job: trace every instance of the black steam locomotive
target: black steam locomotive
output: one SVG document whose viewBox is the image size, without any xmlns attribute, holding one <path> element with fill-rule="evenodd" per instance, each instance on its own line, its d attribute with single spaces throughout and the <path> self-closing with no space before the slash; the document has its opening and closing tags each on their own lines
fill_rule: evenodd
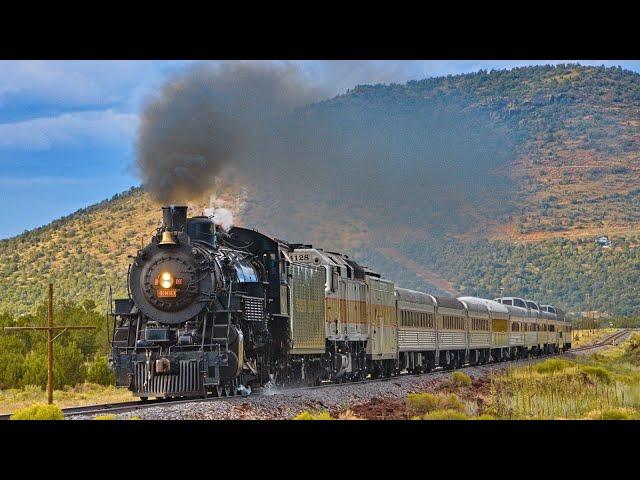
<svg viewBox="0 0 640 480">
<path fill-rule="evenodd" d="M 128 272 L 128 298 L 115 300 L 111 363 L 118 386 L 126 386 L 140 398 L 248 394 L 252 387 L 268 384 L 317 384 L 323 380 L 345 381 L 394 375 L 401 371 L 420 372 L 438 367 L 453 368 L 466 363 L 476 364 L 568 349 L 571 343 L 571 325 L 550 306 L 542 309 L 537 302 L 521 299 L 444 298 L 403 289 L 342 254 L 270 238 L 254 230 L 232 227 L 228 232 L 216 226 L 210 217 L 187 217 L 187 206 L 163 206 L 163 222 L 149 243 L 134 256 Z"/>
<path fill-rule="evenodd" d="M 286 360 L 286 324 L 272 304 L 279 301 L 278 243 L 250 230 L 235 228 L 229 233 L 217 228 L 209 217 L 187 218 L 187 206 L 163 206 L 163 224 L 146 247 L 138 251 L 129 268 L 128 277 L 129 298 L 116 300 L 113 315 L 115 320 L 111 360 L 119 386 L 127 386 L 141 398 L 204 395 L 208 392 L 231 395 L 250 391 L 250 384 L 263 384 L 274 378 L 274 367 Z"/>
</svg>

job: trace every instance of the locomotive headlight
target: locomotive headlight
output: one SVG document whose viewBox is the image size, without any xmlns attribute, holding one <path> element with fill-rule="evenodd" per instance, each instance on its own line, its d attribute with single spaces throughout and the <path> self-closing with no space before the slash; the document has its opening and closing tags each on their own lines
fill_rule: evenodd
<svg viewBox="0 0 640 480">
<path fill-rule="evenodd" d="M 174 282 L 173 276 L 168 272 L 165 272 L 161 274 L 160 279 L 160 284 L 162 288 L 167 289 L 172 287 Z"/>
</svg>

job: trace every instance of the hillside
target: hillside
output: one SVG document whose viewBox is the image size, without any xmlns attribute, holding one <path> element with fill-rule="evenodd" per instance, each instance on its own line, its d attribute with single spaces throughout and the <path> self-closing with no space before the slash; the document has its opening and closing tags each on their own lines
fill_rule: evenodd
<svg viewBox="0 0 640 480">
<path fill-rule="evenodd" d="M 593 234 L 595 229 L 638 230 L 640 212 L 640 75 L 620 68 L 588 67 L 567 65 L 558 67 L 538 66 L 412 81 L 404 85 L 358 87 L 348 94 L 323 103 L 319 108 L 330 109 L 363 108 L 369 104 L 400 103 L 411 105 L 437 102 L 462 105 L 463 110 L 485 112 L 494 122 L 494 128 L 504 128 L 514 143 L 513 157 L 501 172 L 513 179 L 517 186 L 512 195 L 513 211 L 505 220 L 508 229 L 494 228 L 493 235 L 503 237 L 505 232 L 515 239 L 539 239 L 567 232 Z M 478 211 L 477 215 L 488 221 L 489 217 Z"/>
<path fill-rule="evenodd" d="M 393 136 L 403 127 L 402 118 L 420 119 L 422 114 L 453 106 L 477 120 L 478 130 L 494 130 L 510 142 L 503 162 L 486 162 L 491 177 L 504 181 L 498 184 L 479 182 L 471 197 L 459 198 L 455 184 L 424 183 L 423 197 L 413 195 L 405 204 L 401 185 L 388 178 L 368 196 L 356 196 L 363 187 L 348 174 L 336 175 L 336 189 L 307 189 L 286 174 L 278 185 L 258 180 L 242 187 L 218 184 L 217 195 L 236 208 L 236 222 L 290 241 L 304 241 L 347 253 L 407 287 L 439 293 L 458 293 L 497 296 L 501 288 L 557 303 L 572 312 L 585 311 L 585 294 L 590 293 L 593 309 L 617 315 L 640 315 L 636 292 L 640 280 L 638 244 L 640 222 L 640 75 L 619 69 L 571 66 L 532 67 L 413 81 L 403 85 L 360 86 L 336 98 L 303 108 L 300 114 L 306 119 L 329 119 L 348 135 L 361 112 L 375 112 L 377 119 L 393 116 Z M 24 313 L 43 298 L 48 279 L 59 285 L 58 294 L 70 300 L 91 299 L 104 306 L 109 284 L 117 294 L 124 294 L 128 258 L 160 223 L 160 211 L 141 189 L 134 189 L 14 238 L 0 241 L 0 312 Z M 593 242 L 595 236 L 606 234 L 614 240 L 614 248 L 602 249 Z M 344 193 L 347 181 L 357 185 L 353 192 Z M 454 144 L 465 133 L 454 129 Z M 374 147 L 377 132 L 371 135 Z"/>
<path fill-rule="evenodd" d="M 132 188 L 128 191 L 59 219 L 47 225 L 0 242 L 0 312 L 23 313 L 30 311 L 30 307 L 41 303 L 45 297 L 47 284 L 52 281 L 56 287 L 56 297 L 80 304 L 85 299 L 93 300 L 101 310 L 107 303 L 108 287 L 112 287 L 115 295 L 126 295 L 126 274 L 130 260 L 128 256 L 136 253 L 161 224 L 161 211 L 140 188 Z"/>
</svg>

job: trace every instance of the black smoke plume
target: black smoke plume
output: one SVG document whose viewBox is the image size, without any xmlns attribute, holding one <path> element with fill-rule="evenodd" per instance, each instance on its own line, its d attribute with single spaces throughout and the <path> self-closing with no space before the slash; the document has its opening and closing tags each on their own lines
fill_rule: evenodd
<svg viewBox="0 0 640 480">
<path fill-rule="evenodd" d="M 319 91 L 310 88 L 303 82 L 298 69 L 291 65 L 265 67 L 259 64 L 241 63 L 226 63 L 219 65 L 200 64 L 192 68 L 185 74 L 170 80 L 163 88 L 159 96 L 148 101 L 144 108 L 137 143 L 137 168 L 145 186 L 156 200 L 163 203 L 182 202 L 199 199 L 210 191 L 215 179 L 225 168 L 235 165 L 252 168 L 252 161 L 270 162 L 269 158 L 257 159 L 265 142 L 280 141 L 268 138 L 277 126 L 286 122 L 286 117 L 296 107 L 319 98 Z"/>
<path fill-rule="evenodd" d="M 296 205 L 310 206 L 314 210 L 337 208 L 349 205 L 353 212 L 367 212 L 381 224 L 446 229 L 476 221 L 460 214 L 466 205 L 502 196 L 509 184 L 496 171 L 511 154 L 510 142 L 493 124 L 485 112 L 468 108 L 454 96 L 436 99 L 419 96 L 419 86 L 408 95 L 404 94 L 403 85 L 361 87 L 331 100 L 314 103 L 330 95 L 332 81 L 330 75 L 321 83 L 310 83 L 294 64 L 239 63 L 201 64 L 168 82 L 157 97 L 148 101 L 144 109 L 137 144 L 137 168 L 145 186 L 156 200 L 163 203 L 182 203 L 203 198 L 210 193 L 216 177 L 223 176 L 251 185 L 257 197 L 283 211 L 293 211 Z"/>
</svg>

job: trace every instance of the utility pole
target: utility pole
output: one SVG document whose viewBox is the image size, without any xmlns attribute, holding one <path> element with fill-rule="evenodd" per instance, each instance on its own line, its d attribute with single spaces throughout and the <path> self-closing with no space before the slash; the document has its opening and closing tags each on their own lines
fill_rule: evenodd
<svg viewBox="0 0 640 480">
<path fill-rule="evenodd" d="M 68 330 L 95 330 L 96 326 L 54 326 L 53 317 L 53 284 L 49 282 L 48 291 L 48 315 L 46 327 L 3 327 L 7 331 L 25 331 L 29 330 L 38 331 L 47 330 L 48 356 L 48 373 L 47 386 L 48 404 L 53 404 L 54 366 L 54 355 L 53 344 L 55 340 Z M 54 336 L 55 330 L 61 330 L 61 332 Z"/>
<path fill-rule="evenodd" d="M 585 327 L 588 329 L 589 335 L 590 337 L 592 334 L 590 318 L 590 304 L 591 306 L 590 297 L 590 293 L 586 293 L 585 295 L 586 299 L 586 309 L 587 307 L 586 316 L 586 323 Z"/>
<path fill-rule="evenodd" d="M 53 320 L 53 286 L 50 282 L 48 290 L 48 313 L 47 317 L 48 321 L 48 327 L 47 331 L 48 337 L 48 373 L 47 382 L 48 404 L 53 404 L 53 375 L 54 377 L 53 368 L 54 361 L 53 340 L 54 329 Z"/>
</svg>

